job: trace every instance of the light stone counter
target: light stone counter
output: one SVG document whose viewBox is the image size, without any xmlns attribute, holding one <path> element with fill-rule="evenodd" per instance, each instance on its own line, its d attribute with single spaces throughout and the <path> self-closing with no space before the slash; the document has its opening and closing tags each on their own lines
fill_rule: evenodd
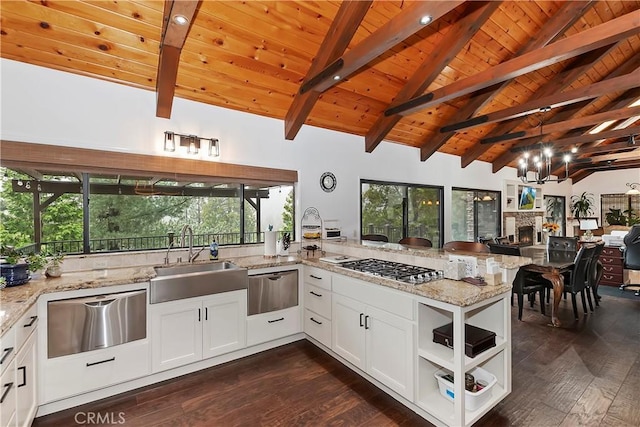
<svg viewBox="0 0 640 427">
<path fill-rule="evenodd" d="M 48 293 L 105 287 L 124 284 L 145 282 L 156 276 L 153 265 L 139 266 L 70 272 L 66 272 L 59 278 L 45 278 L 44 275 L 25 284 L 0 290 L 0 335 L 9 329 L 36 301 L 40 295 Z M 445 279 L 418 285 L 411 285 L 342 268 L 332 264 L 321 262 L 316 258 L 306 258 L 293 255 L 286 257 L 267 258 L 260 255 L 244 256 L 222 257 L 220 258 L 249 269 L 289 266 L 299 264 L 310 265 L 380 285 L 389 287 L 428 298 L 460 306 L 467 306 L 510 290 L 511 284 L 504 284 L 496 286 L 476 286 L 463 282 Z M 361 258 L 373 257 L 438 269 L 442 269 L 442 262 L 446 262 L 449 253 L 436 249 L 418 249 L 369 247 L 353 242 L 324 241 L 323 248 L 328 251 L 327 255 L 349 255 Z M 470 254 L 478 257 L 478 269 L 482 272 L 483 260 L 491 255 L 506 268 L 514 268 L 531 262 L 530 258 L 485 254 Z"/>
</svg>

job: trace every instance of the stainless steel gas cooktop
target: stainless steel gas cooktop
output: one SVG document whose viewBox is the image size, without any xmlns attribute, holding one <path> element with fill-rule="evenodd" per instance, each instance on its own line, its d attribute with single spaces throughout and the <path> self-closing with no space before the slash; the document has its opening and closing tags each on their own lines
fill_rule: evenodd
<svg viewBox="0 0 640 427">
<path fill-rule="evenodd" d="M 410 284 L 419 284 L 444 278 L 444 271 L 400 263 L 371 258 L 341 263 L 339 266 L 345 268 L 385 278 L 396 280 Z"/>
</svg>

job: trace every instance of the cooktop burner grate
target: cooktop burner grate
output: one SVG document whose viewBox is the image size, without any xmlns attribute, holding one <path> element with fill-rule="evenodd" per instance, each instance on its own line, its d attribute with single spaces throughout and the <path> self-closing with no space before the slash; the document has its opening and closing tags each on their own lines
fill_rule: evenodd
<svg viewBox="0 0 640 427">
<path fill-rule="evenodd" d="M 444 273 L 442 271 L 395 262 L 371 258 L 341 263 L 340 266 L 349 269 L 377 276 L 412 284 L 418 284 L 444 278 Z"/>
</svg>

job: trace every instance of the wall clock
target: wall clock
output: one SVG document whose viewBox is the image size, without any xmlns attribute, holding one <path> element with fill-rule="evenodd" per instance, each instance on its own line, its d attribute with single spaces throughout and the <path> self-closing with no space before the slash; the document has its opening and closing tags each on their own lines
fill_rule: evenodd
<svg viewBox="0 0 640 427">
<path fill-rule="evenodd" d="M 335 188 L 337 184 L 337 182 L 336 178 L 334 174 L 330 172 L 326 172 L 321 175 L 320 181 L 320 185 L 322 189 L 326 192 L 332 192 Z"/>
</svg>

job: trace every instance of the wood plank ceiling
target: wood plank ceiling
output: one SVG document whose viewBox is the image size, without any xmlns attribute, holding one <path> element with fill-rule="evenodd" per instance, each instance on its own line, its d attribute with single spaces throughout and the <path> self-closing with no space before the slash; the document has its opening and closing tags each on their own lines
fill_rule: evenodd
<svg viewBox="0 0 640 427">
<path fill-rule="evenodd" d="M 494 172 L 506 166 L 518 167 L 516 161 L 527 146 L 538 147 L 541 140 L 563 151 L 579 147 L 569 170 L 574 183 L 597 171 L 640 167 L 639 108 L 627 108 L 640 99 L 640 1 L 357 1 L 350 2 L 328 1 L 60 1 L 0 1 L 1 57 L 156 91 L 158 96 L 157 116 L 170 117 L 173 96 L 283 120 L 283 135 L 293 140 L 302 125 L 317 126 L 363 136 L 363 151 L 372 152 L 383 141 L 420 148 L 420 158 L 425 161 L 437 151 L 460 156 L 463 168 L 477 160 L 492 162 Z M 178 11 L 190 20 L 186 30 L 177 28 L 173 18 Z M 596 135 L 590 133 L 603 121 L 612 121 Z M 433 19 L 428 25 L 418 22 L 426 14 Z M 553 171 L 562 174 L 563 166 L 558 162 Z"/>
</svg>

